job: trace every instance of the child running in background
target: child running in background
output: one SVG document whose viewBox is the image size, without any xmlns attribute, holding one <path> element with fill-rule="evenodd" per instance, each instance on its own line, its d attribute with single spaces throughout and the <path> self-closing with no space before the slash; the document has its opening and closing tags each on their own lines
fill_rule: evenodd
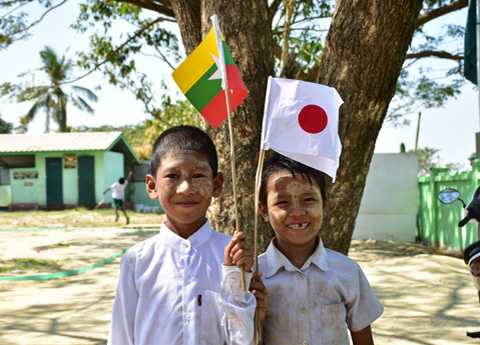
<svg viewBox="0 0 480 345">
<path fill-rule="evenodd" d="M 348 328 L 354 345 L 374 345 L 371 329 L 371 324 L 383 313 L 383 307 L 377 299 L 360 267 L 356 262 L 340 253 L 325 248 L 319 235 L 323 220 L 323 206 L 325 198 L 324 174 L 316 170 L 278 154 L 274 154 L 264 165 L 260 195 L 260 212 L 265 220 L 274 230 L 275 236 L 265 253 L 259 256 L 259 267 L 268 296 L 268 307 L 261 317 L 263 324 L 263 341 L 265 345 L 349 345 Z M 227 255 L 235 255 L 236 251 L 233 247 Z"/>
<path fill-rule="evenodd" d="M 123 177 L 119 178 L 118 182 L 113 183 L 112 185 L 103 192 L 104 196 L 108 191 L 112 191 L 112 198 L 115 211 L 115 222 L 117 222 L 119 218 L 118 210 L 120 209 L 124 215 L 126 220 L 126 224 L 128 225 L 130 220 L 127 214 L 125 207 L 125 190 L 132 175 L 132 172 L 130 172 L 126 179 Z"/>
<path fill-rule="evenodd" d="M 249 320 L 253 318 L 255 303 L 254 296 L 231 285 L 230 275 L 238 276 L 239 266 L 249 271 L 254 261 L 246 253 L 243 247 L 243 234 L 232 237 L 214 231 L 205 216 L 212 198 L 221 195 L 223 178 L 219 172 L 216 149 L 208 135 L 198 128 L 187 126 L 177 126 L 164 131 L 155 142 L 150 167 L 150 174 L 146 176 L 146 188 L 150 198 L 158 200 L 167 217 L 158 234 L 130 248 L 122 257 L 119 279 L 113 309 L 108 344 L 115 345 L 222 345 L 227 344 L 250 345 L 253 325 Z M 235 263 L 238 267 L 223 269 L 224 249 L 230 240 L 236 250 Z M 227 277 L 221 285 L 223 275 Z"/>
</svg>

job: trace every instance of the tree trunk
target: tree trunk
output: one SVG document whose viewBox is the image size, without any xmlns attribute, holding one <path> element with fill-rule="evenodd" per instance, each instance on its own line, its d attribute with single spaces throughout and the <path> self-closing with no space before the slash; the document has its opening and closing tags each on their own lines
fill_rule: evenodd
<svg viewBox="0 0 480 345">
<path fill-rule="evenodd" d="M 321 234 L 328 247 L 347 253 L 351 238 L 377 136 L 387 111 L 409 45 L 411 41 L 422 2 L 421 0 L 337 0 L 337 8 L 328 35 L 325 49 L 313 80 L 336 87 L 345 102 L 341 109 L 340 134 L 344 146 L 336 184 L 328 186 L 325 219 Z M 267 78 L 273 72 L 273 43 L 267 5 L 267 1 L 249 0 L 240 1 L 210 0 L 201 0 L 200 11 L 192 5 L 199 2 L 186 0 L 178 1 L 171 0 L 171 5 L 181 29 L 182 38 L 188 52 L 200 42 L 199 32 L 206 33 L 211 25 L 209 17 L 217 13 L 226 41 L 230 46 L 250 93 L 246 101 L 233 116 L 238 183 L 238 196 L 241 228 L 251 235 L 253 227 L 253 190 Z M 220 129 L 211 131 L 219 152 L 221 168 L 225 174 L 225 189 L 222 197 L 215 202 L 211 210 L 217 228 L 229 232 L 233 230 L 233 205 L 231 191 L 230 157 L 227 126 L 223 125 Z M 265 246 L 273 234 L 263 225 L 260 232 L 260 248 Z"/>
<path fill-rule="evenodd" d="M 253 224 L 254 204 L 253 191 L 262 120 L 267 77 L 273 73 L 273 45 L 271 27 L 268 17 L 268 10 L 266 2 L 256 0 L 230 1 L 224 0 L 220 1 L 204 0 L 201 4 L 201 29 L 203 36 L 207 33 L 211 26 L 210 16 L 217 13 L 223 34 L 232 51 L 233 56 L 242 74 L 243 79 L 249 91 L 249 95 L 242 106 L 232 114 L 236 160 L 237 182 L 237 200 L 239 208 L 239 220 L 240 226 L 247 234 L 251 246 L 253 236 Z M 234 216 L 231 177 L 229 136 L 226 122 L 219 129 L 210 131 L 219 152 L 220 168 L 225 176 L 224 191 L 221 197 L 215 200 L 211 208 L 212 220 L 217 229 L 227 232 L 232 233 L 234 229 Z M 186 42 L 192 42 L 198 33 L 191 25 L 186 26 L 182 18 L 176 17 L 181 28 L 182 40 Z M 271 233 L 260 220 L 260 249 L 271 239 Z M 176 7 L 172 3 L 173 10 L 177 14 Z M 191 50 L 200 40 L 194 46 L 188 45 Z"/>
<path fill-rule="evenodd" d="M 329 186 L 325 211 L 326 217 L 320 234 L 328 247 L 347 253 L 350 243 L 364 187 L 376 140 L 395 90 L 395 86 L 403 64 L 408 47 L 412 39 L 422 2 L 418 0 L 369 0 L 355 1 L 339 0 L 327 38 L 326 45 L 320 64 L 319 73 L 316 81 L 335 87 L 345 102 L 341 109 L 339 130 L 343 147 L 340 167 L 335 184 Z M 384 194 L 389 191 L 377 191 Z"/>
</svg>

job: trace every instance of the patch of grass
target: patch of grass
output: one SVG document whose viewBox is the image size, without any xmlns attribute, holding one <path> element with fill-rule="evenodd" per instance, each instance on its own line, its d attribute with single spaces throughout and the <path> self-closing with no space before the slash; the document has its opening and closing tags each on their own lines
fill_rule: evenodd
<svg viewBox="0 0 480 345">
<path fill-rule="evenodd" d="M 76 209 L 57 211 L 28 211 L 0 212 L 0 228 L 16 228 L 37 227 L 60 228 L 75 228 L 108 227 L 121 227 L 125 225 L 125 220 L 122 213 L 118 222 L 114 222 L 115 216 L 114 210 L 110 209 L 90 210 L 83 208 Z M 147 214 L 128 211 L 131 225 L 160 224 L 163 220 L 163 216 L 152 213 Z"/>
<path fill-rule="evenodd" d="M 55 260 L 36 259 L 30 258 L 16 258 L 9 260 L 0 260 L 0 273 L 4 273 L 16 271 L 24 271 L 47 272 L 54 272 L 62 269 L 61 263 Z"/>
</svg>

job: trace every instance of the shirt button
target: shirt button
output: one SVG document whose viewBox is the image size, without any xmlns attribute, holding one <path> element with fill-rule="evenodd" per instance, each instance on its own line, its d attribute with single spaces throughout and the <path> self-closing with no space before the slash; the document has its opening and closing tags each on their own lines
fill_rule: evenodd
<svg viewBox="0 0 480 345">
<path fill-rule="evenodd" d="M 310 344 L 306 341 L 304 341 L 302 345 L 308 345 Z"/>
</svg>

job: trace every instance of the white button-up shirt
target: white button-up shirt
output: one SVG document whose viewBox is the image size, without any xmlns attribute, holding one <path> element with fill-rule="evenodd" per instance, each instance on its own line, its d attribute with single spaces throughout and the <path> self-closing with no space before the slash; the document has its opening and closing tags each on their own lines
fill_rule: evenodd
<svg viewBox="0 0 480 345">
<path fill-rule="evenodd" d="M 162 224 L 159 234 L 136 245 L 129 249 L 122 258 L 118 285 L 113 308 L 108 344 L 115 345 L 203 345 L 250 344 L 251 330 L 255 304 L 254 297 L 232 286 L 235 267 L 226 270 L 224 283 L 222 287 L 223 251 L 230 237 L 212 230 L 207 221 L 203 226 L 187 239 L 182 238 Z"/>
<path fill-rule="evenodd" d="M 259 268 L 268 293 L 269 302 L 264 328 L 263 340 L 266 345 L 349 345 L 347 327 L 354 331 L 359 331 L 368 326 L 383 313 L 383 308 L 370 287 L 367 280 L 358 264 L 349 258 L 337 252 L 324 248 L 321 239 L 316 249 L 300 270 L 294 266 L 276 247 L 272 241 L 265 253 L 259 256 Z"/>
</svg>

